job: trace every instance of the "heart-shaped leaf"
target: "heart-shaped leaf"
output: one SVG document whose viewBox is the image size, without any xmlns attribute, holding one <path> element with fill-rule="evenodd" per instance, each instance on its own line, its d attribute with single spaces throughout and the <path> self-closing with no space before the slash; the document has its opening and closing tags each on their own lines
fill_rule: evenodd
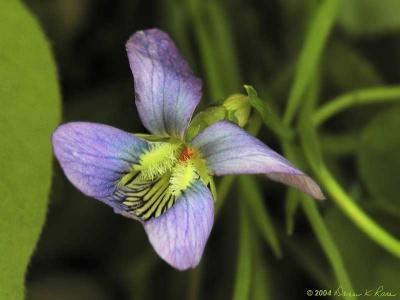
<svg viewBox="0 0 400 300">
<path fill-rule="evenodd" d="M 0 299 L 23 299 L 24 293 L 24 280 L 26 269 L 44 223 L 51 180 L 52 168 L 51 134 L 60 119 L 60 98 L 56 70 L 52 55 L 45 37 L 36 21 L 21 3 L 15 0 L 0 1 L 0 56 L 1 60 L 0 77 L 0 101 L 1 105 L 0 116 L 0 191 L 1 195 L 0 212 Z"/>
</svg>

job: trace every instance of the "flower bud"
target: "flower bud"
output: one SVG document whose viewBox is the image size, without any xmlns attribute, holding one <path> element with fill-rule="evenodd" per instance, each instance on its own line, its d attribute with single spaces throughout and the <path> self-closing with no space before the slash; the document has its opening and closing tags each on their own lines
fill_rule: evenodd
<svg viewBox="0 0 400 300">
<path fill-rule="evenodd" d="M 223 107 L 225 107 L 227 111 L 227 119 L 237 124 L 241 127 L 243 127 L 247 124 L 249 117 L 251 109 L 248 96 L 241 94 L 233 94 L 226 99 L 223 103 Z"/>
</svg>

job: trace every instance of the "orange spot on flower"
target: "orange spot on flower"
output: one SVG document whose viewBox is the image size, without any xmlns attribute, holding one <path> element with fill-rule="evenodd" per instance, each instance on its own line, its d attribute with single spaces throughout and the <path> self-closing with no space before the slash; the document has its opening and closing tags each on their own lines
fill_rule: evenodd
<svg viewBox="0 0 400 300">
<path fill-rule="evenodd" d="M 180 162 L 184 162 L 188 160 L 193 157 L 195 153 L 194 152 L 192 149 L 186 146 L 185 146 L 180 155 L 178 159 Z"/>
</svg>

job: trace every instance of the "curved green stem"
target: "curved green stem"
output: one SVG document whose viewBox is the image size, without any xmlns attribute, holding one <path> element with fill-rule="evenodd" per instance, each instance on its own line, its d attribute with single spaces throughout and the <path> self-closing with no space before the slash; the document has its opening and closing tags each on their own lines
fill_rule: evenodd
<svg viewBox="0 0 400 300">
<path fill-rule="evenodd" d="M 356 226 L 375 242 L 395 256 L 400 257 L 400 241 L 398 240 L 382 228 L 376 223 L 356 205 L 354 200 L 348 195 L 336 181 L 327 168 L 324 162 L 317 137 L 316 128 L 315 126 L 308 126 L 311 124 L 307 120 L 307 115 L 305 115 L 302 122 L 300 123 L 301 129 L 301 139 L 304 152 L 307 159 L 312 169 L 319 179 L 323 187 L 326 189 L 338 206 L 349 218 Z"/>
<path fill-rule="evenodd" d="M 364 89 L 351 92 L 340 96 L 328 102 L 320 108 L 315 111 L 312 118 L 314 126 L 318 127 L 327 120 L 337 114 L 349 108 L 360 105 L 375 103 L 383 103 L 396 101 L 400 100 L 400 86 L 395 86 L 393 87 L 383 87 Z"/>
<path fill-rule="evenodd" d="M 393 236 L 378 225 L 355 204 L 353 199 L 348 195 L 336 181 L 325 166 L 321 166 L 316 172 L 323 185 L 327 190 L 337 204 L 348 217 L 366 234 L 374 241 L 381 246 L 394 255 L 400 258 L 400 241 Z"/>
</svg>

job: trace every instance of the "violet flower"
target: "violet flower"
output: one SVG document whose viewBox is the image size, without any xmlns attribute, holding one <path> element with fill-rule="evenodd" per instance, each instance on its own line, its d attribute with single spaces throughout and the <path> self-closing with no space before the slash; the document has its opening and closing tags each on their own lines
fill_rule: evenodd
<svg viewBox="0 0 400 300">
<path fill-rule="evenodd" d="M 157 29 L 136 32 L 128 41 L 126 46 L 135 84 L 136 104 L 142 123 L 153 135 L 133 134 L 105 125 L 83 122 L 72 122 L 61 125 L 53 134 L 53 144 L 54 152 L 67 178 L 83 193 L 99 200 L 112 207 L 116 213 L 141 221 L 155 251 L 168 263 L 179 270 L 184 270 L 198 265 L 213 224 L 214 214 L 213 193 L 209 190 L 213 185 L 212 176 L 231 174 L 264 174 L 274 180 L 293 186 L 315 198 L 322 199 L 323 195 L 319 187 L 312 179 L 295 168 L 284 158 L 238 126 L 228 121 L 220 121 L 206 128 L 189 141 L 185 134 L 193 113 L 201 98 L 201 81 L 195 76 L 167 34 Z"/>
</svg>

